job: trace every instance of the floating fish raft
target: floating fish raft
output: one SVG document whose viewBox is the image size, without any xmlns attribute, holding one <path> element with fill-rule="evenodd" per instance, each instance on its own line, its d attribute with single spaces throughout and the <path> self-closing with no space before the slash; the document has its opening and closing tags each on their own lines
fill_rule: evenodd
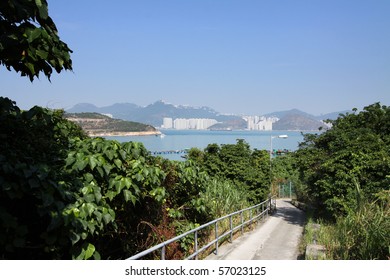
<svg viewBox="0 0 390 280">
<path fill-rule="evenodd" d="M 153 155 L 160 155 L 177 154 L 188 154 L 189 150 L 190 149 L 185 149 L 183 150 L 177 150 L 161 151 L 154 151 L 150 153 Z"/>
<path fill-rule="evenodd" d="M 159 151 L 152 151 L 151 154 L 154 155 L 161 155 L 178 154 L 188 154 L 188 153 L 190 149 L 184 149 L 182 150 L 177 150 Z M 277 150 L 274 149 L 272 152 L 273 155 L 279 155 L 286 154 L 290 152 L 291 151 L 287 149 L 279 150 L 281 149 Z"/>
</svg>

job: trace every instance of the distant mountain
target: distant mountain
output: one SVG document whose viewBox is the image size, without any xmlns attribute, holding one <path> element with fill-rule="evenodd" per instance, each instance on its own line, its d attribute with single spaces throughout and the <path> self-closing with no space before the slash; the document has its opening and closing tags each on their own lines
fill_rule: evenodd
<svg viewBox="0 0 390 280">
<path fill-rule="evenodd" d="M 163 101 L 158 101 L 145 107 L 143 107 L 130 103 L 118 103 L 110 106 L 102 107 L 97 107 L 92 104 L 84 103 L 76 105 L 66 111 L 70 113 L 93 112 L 110 114 L 115 118 L 143 123 L 155 126 L 161 126 L 163 118 L 167 117 L 175 119 L 176 118 L 208 118 L 215 119 L 220 122 L 238 120 L 242 118 L 238 116 L 228 116 L 220 114 L 211 108 L 207 107 L 195 107 L 169 104 Z"/>
<path fill-rule="evenodd" d="M 350 110 L 344 110 L 346 111 L 334 112 L 318 116 L 316 116 L 316 119 L 319 120 L 325 120 L 329 119 L 332 120 L 336 120 L 340 115 L 341 114 L 352 113 L 352 111 Z"/>
<path fill-rule="evenodd" d="M 161 126 L 163 118 L 167 117 L 175 119 L 178 118 L 206 118 L 217 119 L 219 114 L 214 110 L 208 107 L 201 107 L 179 106 L 168 103 L 162 101 L 158 101 L 145 107 L 138 111 L 138 120 L 142 120 L 157 126 Z"/>
<path fill-rule="evenodd" d="M 308 117 L 307 114 L 291 113 L 290 114 L 286 114 L 282 116 L 279 120 L 273 124 L 273 130 L 287 130 L 306 131 L 310 131 L 319 130 L 320 127 L 324 127 L 326 125 L 320 121 L 319 121 L 312 117 Z"/>
<path fill-rule="evenodd" d="M 229 115 L 223 115 L 209 107 L 195 107 L 178 105 L 174 105 L 160 100 L 144 107 L 131 103 L 117 103 L 110 106 L 100 107 L 87 103 L 80 103 L 66 111 L 70 113 L 93 112 L 107 114 L 111 114 L 114 118 L 143 123 L 157 127 L 162 126 L 163 118 L 168 117 L 173 119 L 180 118 L 205 118 L 216 119 L 219 123 L 210 128 L 218 130 L 232 129 L 233 130 L 246 129 L 247 125 L 241 116 Z M 315 116 L 296 109 L 275 112 L 264 115 L 267 117 L 276 117 L 280 120 L 273 124 L 273 130 L 317 130 L 321 127 L 327 126 L 321 121 L 327 119 L 337 119 L 340 113 L 345 113 L 350 111 L 337 112 L 319 116 Z"/>
<path fill-rule="evenodd" d="M 112 114 L 115 118 L 127 120 L 131 120 L 131 116 L 137 114 L 137 112 L 141 107 L 135 104 L 129 103 L 118 103 L 108 106 L 102 107 L 98 107 L 92 104 L 86 103 L 80 103 L 67 110 L 68 113 L 77 113 L 92 112 L 104 114 Z"/>
<path fill-rule="evenodd" d="M 280 120 L 273 124 L 273 129 L 276 130 L 301 130 L 299 131 L 308 130 L 306 131 L 313 130 L 317 130 L 321 127 L 325 128 L 329 126 L 325 123 L 323 121 L 330 119 L 334 120 L 338 118 L 340 114 L 344 114 L 352 111 L 348 111 L 335 112 L 318 116 L 315 116 L 299 110 L 297 109 L 293 109 L 291 110 L 275 112 L 265 115 L 268 117 L 276 117 Z"/>
<path fill-rule="evenodd" d="M 280 111 L 271 113 L 264 115 L 267 117 L 276 117 L 280 119 L 284 118 L 285 116 L 294 115 L 298 115 L 303 116 L 307 118 L 317 119 L 316 118 L 316 117 L 312 115 L 297 109 L 290 109 L 292 110 Z"/>
<path fill-rule="evenodd" d="M 99 112 L 100 108 L 99 108 L 92 104 L 88 103 L 79 103 L 72 107 L 71 109 L 67 110 L 67 112 L 74 113 L 92 112 Z"/>
</svg>

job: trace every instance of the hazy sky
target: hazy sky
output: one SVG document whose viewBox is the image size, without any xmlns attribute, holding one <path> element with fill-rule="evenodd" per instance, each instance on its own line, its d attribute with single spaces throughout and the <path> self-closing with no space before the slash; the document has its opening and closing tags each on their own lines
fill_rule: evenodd
<svg viewBox="0 0 390 280">
<path fill-rule="evenodd" d="M 390 106 L 390 0 L 174 0 L 113 0 L 109 1 L 89 0 L 49 0 L 49 13 L 57 25 L 61 39 L 65 41 L 74 52 L 72 56 L 74 72 L 53 73 L 52 84 L 42 75 L 40 79 L 30 83 L 29 79 L 0 67 L 0 96 L 7 96 L 16 101 L 19 106 L 26 109 L 34 105 L 68 108 L 78 103 L 86 102 L 101 106 L 127 102 L 144 106 L 161 99 L 174 104 L 199 106 L 205 105 L 223 113 L 263 114 L 275 111 L 297 108 L 310 113 L 319 114 L 361 107 L 377 102 Z"/>
</svg>

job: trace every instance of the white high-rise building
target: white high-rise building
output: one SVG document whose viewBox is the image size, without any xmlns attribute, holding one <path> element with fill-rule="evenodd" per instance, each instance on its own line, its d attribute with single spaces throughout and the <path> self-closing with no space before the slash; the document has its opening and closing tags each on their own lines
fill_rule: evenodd
<svg viewBox="0 0 390 280">
<path fill-rule="evenodd" d="M 214 119 L 204 119 L 196 118 L 189 119 L 180 118 L 173 120 L 173 128 L 178 129 L 187 129 L 202 130 L 207 129 L 218 122 Z"/>
<path fill-rule="evenodd" d="M 173 119 L 171 118 L 163 118 L 163 125 L 162 127 L 166 129 L 172 129 L 173 127 Z"/>
<path fill-rule="evenodd" d="M 188 129 L 187 119 L 183 119 L 179 118 L 181 119 L 175 119 L 173 122 L 173 128 L 178 129 Z"/>
<path fill-rule="evenodd" d="M 272 130 L 272 126 L 273 122 L 275 122 L 274 118 L 267 118 L 263 116 L 247 116 L 243 118 L 247 121 L 247 129 L 250 130 L 257 130 L 268 131 Z"/>
<path fill-rule="evenodd" d="M 262 119 L 261 119 L 257 122 L 256 127 L 257 129 L 255 130 L 261 130 L 270 131 L 272 130 L 272 126 L 273 124 L 272 120 L 271 120 L 264 118 Z"/>
</svg>

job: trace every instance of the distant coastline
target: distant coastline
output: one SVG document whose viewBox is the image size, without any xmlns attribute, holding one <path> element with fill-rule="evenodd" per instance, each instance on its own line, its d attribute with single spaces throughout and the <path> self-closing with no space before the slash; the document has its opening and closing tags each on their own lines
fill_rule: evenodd
<svg viewBox="0 0 390 280">
<path fill-rule="evenodd" d="M 110 116 L 97 113 L 92 113 L 86 112 L 84 113 L 68 113 L 65 115 L 66 119 L 75 123 L 79 125 L 89 136 L 94 137 L 104 137 L 117 136 L 121 137 L 132 136 L 147 136 L 151 135 L 157 136 L 162 134 L 154 127 L 150 125 L 145 124 L 131 121 L 127 121 L 119 119 L 115 119 Z"/>
<path fill-rule="evenodd" d="M 92 137 L 103 137 L 122 136 L 157 136 L 161 135 L 161 132 L 159 131 L 148 131 L 130 132 L 97 132 L 87 131 L 87 134 Z"/>
</svg>

